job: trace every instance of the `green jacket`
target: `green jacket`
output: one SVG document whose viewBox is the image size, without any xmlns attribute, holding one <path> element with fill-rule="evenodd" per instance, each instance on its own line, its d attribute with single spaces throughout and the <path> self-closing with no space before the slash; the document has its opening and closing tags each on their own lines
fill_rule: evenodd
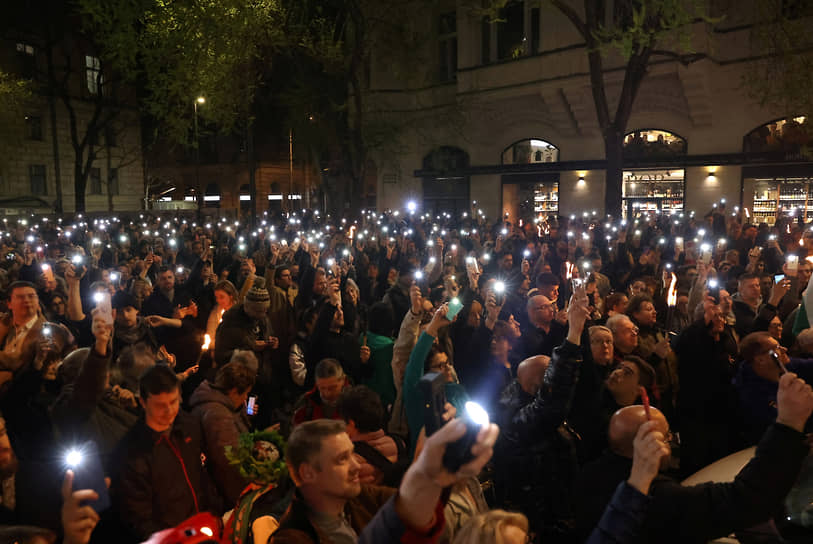
<svg viewBox="0 0 813 544">
<path fill-rule="evenodd" d="M 419 386 L 419 382 L 424 373 L 424 363 L 435 339 L 426 332 L 422 332 L 410 356 L 405 373 L 403 389 L 405 407 L 410 435 L 410 456 L 414 455 L 415 446 L 421 429 L 424 425 L 423 412 L 424 401 Z M 446 400 L 456 408 L 458 414 L 462 414 L 466 403 L 469 399 L 468 395 L 462 385 L 458 383 L 447 383 L 445 387 Z"/>
<path fill-rule="evenodd" d="M 396 392 L 391 364 L 393 353 L 394 339 L 367 332 L 367 345 L 370 349 L 371 354 L 369 360 L 366 364 L 371 374 L 362 383 L 367 386 L 378 394 L 385 408 L 389 408 L 395 403 Z"/>
</svg>

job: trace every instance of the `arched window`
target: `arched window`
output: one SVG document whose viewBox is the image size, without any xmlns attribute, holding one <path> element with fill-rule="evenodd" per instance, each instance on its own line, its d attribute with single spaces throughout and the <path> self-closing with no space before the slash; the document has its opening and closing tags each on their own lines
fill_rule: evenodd
<svg viewBox="0 0 813 544">
<path fill-rule="evenodd" d="M 449 146 L 441 146 L 426 155 L 423 160 L 423 169 L 444 173 L 460 170 L 469 166 L 469 154 L 460 148 Z"/>
<path fill-rule="evenodd" d="M 687 155 L 687 143 L 686 139 L 674 133 L 659 129 L 639 129 L 626 134 L 624 140 L 624 158 L 639 159 L 648 159 L 668 158 Z"/>
<path fill-rule="evenodd" d="M 807 119 L 804 115 L 791 118 L 784 118 L 767 123 L 749 132 L 744 138 L 743 151 L 747 153 L 772 152 L 780 152 L 786 154 L 799 154 L 805 146 L 809 143 L 810 139 L 805 126 Z"/>
<path fill-rule="evenodd" d="M 501 159 L 502 164 L 522 164 L 559 162 L 559 148 L 550 143 L 541 139 L 523 139 L 509 146 L 503 151 Z"/>
</svg>

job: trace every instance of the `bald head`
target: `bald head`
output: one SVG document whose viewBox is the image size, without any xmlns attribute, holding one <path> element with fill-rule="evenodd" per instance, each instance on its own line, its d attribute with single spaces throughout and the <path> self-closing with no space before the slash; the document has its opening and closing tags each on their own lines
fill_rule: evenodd
<svg viewBox="0 0 813 544">
<path fill-rule="evenodd" d="M 612 417 L 610 421 L 608 436 L 609 448 L 616 454 L 629 458 L 633 458 L 633 441 L 640 426 L 647 421 L 645 409 L 642 405 L 631 405 L 618 410 Z M 657 408 L 650 407 L 651 420 L 659 422 L 659 429 L 665 436 L 669 430 L 669 425 L 664 415 Z"/>
<path fill-rule="evenodd" d="M 523 360 L 519 365 L 517 371 L 517 380 L 523 390 L 530 395 L 534 395 L 541 387 L 544 380 L 545 373 L 550 363 L 550 357 L 545 355 L 538 355 Z"/>
</svg>

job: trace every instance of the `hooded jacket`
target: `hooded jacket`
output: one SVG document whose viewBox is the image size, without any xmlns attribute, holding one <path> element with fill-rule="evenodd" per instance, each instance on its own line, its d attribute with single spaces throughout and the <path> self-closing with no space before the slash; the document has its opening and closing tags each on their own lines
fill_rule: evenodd
<svg viewBox="0 0 813 544">
<path fill-rule="evenodd" d="M 219 492 L 225 498 L 227 507 L 234 506 L 243 490 L 250 482 L 241 476 L 237 468 L 229 463 L 225 453 L 226 446 L 237 448 L 240 434 L 248 432 L 250 425 L 243 406 L 235 406 L 230 398 L 223 392 L 217 389 L 208 381 L 204 381 L 196 389 L 190 398 L 191 415 L 199 422 L 202 436 L 202 448 L 207 457 L 209 472 Z"/>
</svg>

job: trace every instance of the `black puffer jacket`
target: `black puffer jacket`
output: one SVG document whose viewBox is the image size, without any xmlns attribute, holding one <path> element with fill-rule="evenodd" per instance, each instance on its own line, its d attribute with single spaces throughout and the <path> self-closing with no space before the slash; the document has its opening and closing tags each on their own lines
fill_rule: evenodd
<svg viewBox="0 0 813 544">
<path fill-rule="evenodd" d="M 542 389 L 532 398 L 515 382 L 507 387 L 500 401 L 498 419 L 503 426 L 495 453 L 495 479 L 504 507 L 521 511 L 539 524 L 535 529 L 543 534 L 556 535 L 561 529 L 556 520 L 570 520 L 570 492 L 577 471 L 576 438 L 565 421 L 571 405 L 582 357 L 578 346 L 566 341 L 554 350 Z"/>
<path fill-rule="evenodd" d="M 144 420 L 140 419 L 124 438 L 116 453 L 117 467 L 113 480 L 112 494 L 119 517 L 126 526 L 132 538 L 137 542 L 145 540 L 154 532 L 174 526 L 197 513 L 209 510 L 216 514 L 221 514 L 217 493 L 209 483 L 202 461 L 200 427 L 192 418 L 180 411 L 169 433 L 157 433 L 147 426 Z"/>
</svg>

